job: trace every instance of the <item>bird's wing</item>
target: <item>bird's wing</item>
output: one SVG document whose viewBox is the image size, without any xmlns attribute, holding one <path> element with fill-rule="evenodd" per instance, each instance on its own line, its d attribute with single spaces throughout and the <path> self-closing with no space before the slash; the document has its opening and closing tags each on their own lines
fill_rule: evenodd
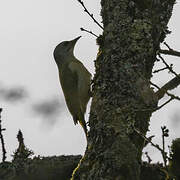
<svg viewBox="0 0 180 180">
<path fill-rule="evenodd" d="M 67 106 L 69 110 L 73 117 L 74 122 L 76 125 L 78 118 L 78 114 L 81 110 L 80 109 L 80 102 L 78 96 L 78 89 L 77 85 L 78 83 L 77 74 L 71 70 L 68 66 L 64 66 L 62 71 L 59 71 L 59 76 L 62 88 L 65 98 Z"/>
<path fill-rule="evenodd" d="M 91 74 L 90 73 L 82 63 L 78 60 L 75 60 L 70 62 L 68 67 L 69 67 L 72 72 L 75 72 L 79 75 L 77 76 L 81 75 L 84 75 L 89 78 L 91 78 Z"/>
<path fill-rule="evenodd" d="M 89 100 L 90 96 L 90 85 L 91 75 L 87 69 L 85 67 L 80 61 L 76 60 L 77 61 L 72 61 L 69 65 L 69 69 L 73 72 L 77 74 L 77 79 L 78 87 L 79 97 L 81 105 L 81 109 L 84 114 L 86 110 L 86 106 Z"/>
</svg>

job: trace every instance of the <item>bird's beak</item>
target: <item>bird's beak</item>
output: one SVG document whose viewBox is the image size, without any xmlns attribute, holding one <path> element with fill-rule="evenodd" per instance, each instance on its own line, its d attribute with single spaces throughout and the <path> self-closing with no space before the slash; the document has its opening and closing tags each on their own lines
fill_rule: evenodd
<svg viewBox="0 0 180 180">
<path fill-rule="evenodd" d="M 82 36 L 78 36 L 78 37 L 72 40 L 71 43 L 72 47 L 74 48 L 74 47 L 76 43 L 81 37 Z"/>
<path fill-rule="evenodd" d="M 76 43 L 81 37 L 82 36 L 79 36 L 73 40 L 72 41 Z"/>
</svg>

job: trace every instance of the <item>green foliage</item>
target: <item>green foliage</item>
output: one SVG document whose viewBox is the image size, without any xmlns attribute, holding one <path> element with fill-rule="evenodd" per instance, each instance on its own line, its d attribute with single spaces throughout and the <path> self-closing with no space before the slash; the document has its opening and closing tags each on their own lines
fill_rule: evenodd
<svg viewBox="0 0 180 180">
<path fill-rule="evenodd" d="M 176 138 L 178 139 L 173 140 L 171 148 L 171 157 L 172 159 L 169 164 L 169 169 L 171 174 L 176 177 L 176 180 L 180 180 L 180 138 Z"/>
<path fill-rule="evenodd" d="M 17 159 L 15 160 L 17 161 L 0 163 L 0 180 L 25 180 L 23 179 L 30 180 L 67 180 L 71 178 L 71 175 L 73 171 L 77 165 L 82 156 L 79 155 L 75 156 L 71 155 L 67 156 L 61 156 L 45 157 L 41 157 L 39 156 L 32 159 L 28 158 L 26 160 L 22 161 L 22 159 Z M 22 164 L 22 167 L 20 168 L 19 164 Z"/>
<path fill-rule="evenodd" d="M 150 164 L 146 162 L 144 162 L 143 164 L 142 162 L 141 169 L 141 174 L 140 179 L 142 180 L 146 179 L 147 180 L 165 180 L 166 178 L 166 174 L 164 170 L 163 169 L 163 165 L 158 163 L 156 164 Z"/>
<path fill-rule="evenodd" d="M 37 156 L 39 157 L 30 158 L 34 153 L 25 146 L 22 132 L 19 130 L 17 137 L 19 144 L 17 149 L 12 156 L 13 156 L 13 158 L 12 162 L 4 162 L 0 163 L 0 180 L 53 180 L 66 180 L 71 178 L 71 175 L 81 158 L 81 156 L 80 155 L 74 156 L 63 156 L 43 157 Z"/>
</svg>

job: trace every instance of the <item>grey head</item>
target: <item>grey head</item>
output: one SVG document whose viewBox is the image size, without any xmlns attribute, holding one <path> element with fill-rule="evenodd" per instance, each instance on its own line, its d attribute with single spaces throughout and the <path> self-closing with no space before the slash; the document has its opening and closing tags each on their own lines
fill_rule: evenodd
<svg viewBox="0 0 180 180">
<path fill-rule="evenodd" d="M 68 62 L 68 61 L 72 60 L 72 57 L 74 57 L 74 48 L 76 43 L 81 36 L 78 37 L 70 41 L 64 41 L 57 45 L 53 52 L 54 58 L 58 66 L 60 66 L 64 63 Z"/>
</svg>

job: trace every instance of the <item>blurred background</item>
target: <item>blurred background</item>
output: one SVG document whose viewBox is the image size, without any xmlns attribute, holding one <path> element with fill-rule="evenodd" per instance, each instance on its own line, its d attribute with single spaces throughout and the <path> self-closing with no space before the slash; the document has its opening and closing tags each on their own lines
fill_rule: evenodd
<svg viewBox="0 0 180 180">
<path fill-rule="evenodd" d="M 3 109 L 2 116 L 2 126 L 7 130 L 3 132 L 8 158 L 11 161 L 11 156 L 18 145 L 16 136 L 20 128 L 24 136 L 26 146 L 34 151 L 35 155 L 47 156 L 67 154 L 83 154 L 86 147 L 86 139 L 83 130 L 79 125 L 75 126 L 71 116 L 66 107 L 58 77 L 58 71 L 53 56 L 53 51 L 56 45 L 65 40 L 70 40 L 80 35 L 82 35 L 75 48 L 75 56 L 80 59 L 90 72 L 94 75 L 94 62 L 98 49 L 95 38 L 91 35 L 80 31 L 81 27 L 91 30 L 97 35 L 101 34 L 101 30 L 90 18 L 83 10 L 82 6 L 75 0 L 52 0 L 35 0 L 27 1 L 19 0 L 13 1 L 8 0 L 1 2 L 0 17 L 1 21 L 0 28 L 0 37 L 1 41 L 0 46 L 1 51 L 0 56 L 0 105 Z M 149 135 L 157 135 L 152 141 L 161 145 L 161 126 L 166 125 L 170 130 L 170 136 L 166 139 L 167 145 L 171 144 L 172 139 L 180 136 L 180 106 L 179 102 L 173 101 L 159 111 L 154 113 L 151 119 L 150 130 Z M 174 8 L 173 14 L 168 28 L 173 32 L 167 37 L 166 42 L 174 49 L 180 51 L 180 25 L 177 18 L 180 14 L 180 4 L 177 3 Z M 100 0 L 93 1 L 84 0 L 85 5 L 98 21 L 101 22 L 100 11 Z M 154 75 L 152 81 L 160 86 L 169 80 L 174 77 L 166 71 Z M 164 56 L 169 64 L 174 63 L 174 70 L 180 73 L 180 59 L 175 57 L 168 56 Z M 161 161 L 160 153 L 152 147 L 149 146 L 144 150 L 149 152 L 154 161 Z M 155 69 L 163 67 L 163 63 L 159 62 L 155 65 Z M 180 87 L 172 91 L 180 96 Z M 169 99 L 165 96 L 160 103 L 160 104 Z M 86 115 L 86 119 L 88 119 L 89 106 Z"/>
</svg>

